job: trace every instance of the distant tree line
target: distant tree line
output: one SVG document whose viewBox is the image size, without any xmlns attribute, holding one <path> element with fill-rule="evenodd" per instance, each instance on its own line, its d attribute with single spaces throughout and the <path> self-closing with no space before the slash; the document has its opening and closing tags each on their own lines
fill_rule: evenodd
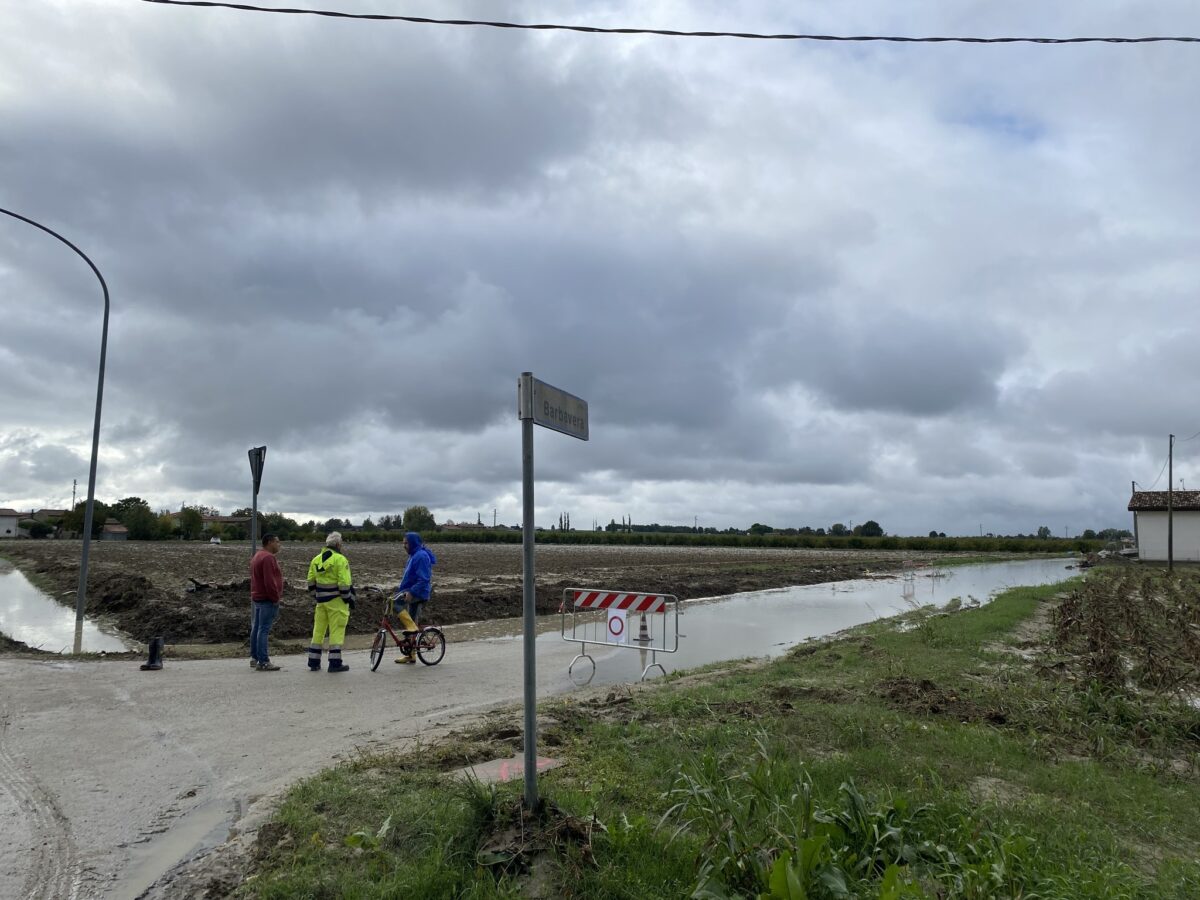
<svg viewBox="0 0 1200 900">
<path fill-rule="evenodd" d="M 753 523 L 748 529 L 689 526 L 684 525 L 636 524 L 624 517 L 619 524 L 614 518 L 603 530 L 607 533 L 655 533 L 678 534 L 739 535 L 762 535 L 773 534 L 785 536 L 814 535 L 882 537 L 884 532 L 881 526 L 873 519 L 851 529 L 840 523 L 832 524 L 827 531 L 824 527 L 813 528 L 808 526 L 779 528 L 761 523 Z"/>
<path fill-rule="evenodd" d="M 574 530 L 568 513 L 561 513 L 551 529 L 538 529 L 539 543 L 571 543 L 823 547 L 890 549 L 1051 551 L 1092 549 L 1133 536 L 1127 529 L 1086 530 L 1074 538 L 1054 538 L 1049 527 L 1041 526 L 1033 534 L 953 536 L 932 529 L 926 537 L 889 536 L 875 519 L 850 527 L 838 522 L 826 527 L 776 527 L 757 522 L 746 529 L 634 523 L 631 517 L 614 518 L 601 530 Z M 349 518 L 311 519 L 302 523 L 280 513 L 258 513 L 259 533 L 273 532 L 286 540 L 319 540 L 331 531 L 341 531 L 348 540 L 373 541 L 399 541 L 407 531 L 437 536 L 440 541 L 521 543 L 520 528 L 491 529 L 483 526 L 441 531 L 428 507 L 414 504 L 400 513 L 381 516 L 377 522 L 368 517 L 357 527 Z M 206 539 L 247 540 L 252 509 L 238 508 L 228 518 L 243 522 L 211 521 L 221 515 L 217 509 L 201 505 L 183 507 L 178 513 L 156 512 L 140 497 L 128 497 L 111 504 L 95 501 L 92 536 L 98 537 L 109 517 L 126 526 L 130 540 Z M 58 522 L 22 522 L 32 537 L 47 537 L 59 530 L 77 534 L 82 531 L 86 504 L 81 501 Z"/>
<path fill-rule="evenodd" d="M 248 540 L 252 510 L 248 507 L 238 509 L 224 519 L 242 519 L 244 522 L 210 521 L 221 515 L 218 509 L 201 505 L 183 506 L 177 514 L 162 509 L 156 513 L 141 497 L 128 497 L 111 504 L 98 500 L 93 503 L 92 538 L 100 537 L 106 520 L 113 519 L 127 528 L 129 540 L 209 540 L 215 536 L 224 540 Z M 258 512 L 259 534 L 271 532 L 286 540 L 323 539 L 328 532 L 337 531 L 386 535 L 391 532 L 398 541 L 407 530 L 433 534 L 437 529 L 433 515 L 426 506 L 410 506 L 402 513 L 382 516 L 377 524 L 366 518 L 360 526 L 354 526 L 349 519 L 331 518 L 320 522 L 312 520 L 302 523 L 280 513 Z M 31 520 L 22 524 L 34 538 L 49 537 L 59 531 L 69 534 L 82 534 L 86 512 L 86 502 L 80 501 L 59 520 L 44 523 Z"/>
</svg>

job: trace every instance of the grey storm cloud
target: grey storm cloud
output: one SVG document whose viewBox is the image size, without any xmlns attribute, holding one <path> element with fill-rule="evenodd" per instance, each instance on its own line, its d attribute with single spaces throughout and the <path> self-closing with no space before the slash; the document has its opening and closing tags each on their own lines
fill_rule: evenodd
<svg viewBox="0 0 1200 900">
<path fill-rule="evenodd" d="M 1198 270 L 1196 122 L 1184 115 L 1200 60 L 1184 47 L 849 47 L 540 34 L 373 24 L 92 0 L 15 5 L 0 36 L 0 204 L 59 228 L 98 262 L 114 293 L 98 487 L 102 498 L 142 495 L 158 509 L 193 501 L 228 509 L 247 505 L 247 447 L 268 444 L 263 505 L 303 517 L 379 515 L 423 502 L 441 519 L 520 518 L 516 376 L 525 369 L 590 401 L 592 441 L 538 433 L 539 518 L 608 519 L 812 526 L 874 518 L 890 531 L 1027 531 L 1065 519 L 1081 528 L 1124 524 L 1129 480 L 1153 480 L 1167 432 L 1191 433 L 1188 397 L 1196 395 L 1191 298 Z M 85 265 L 49 237 L 3 216 L 0 220 L 0 506 L 67 502 L 72 479 L 86 479 L 100 319 L 99 287 Z M 1133 13 L 1115 0 L 1076 10 L 1039 4 L 861 4 L 794 9 L 786 4 L 480 3 L 415 3 L 412 14 L 741 30 L 926 33 L 1200 33 L 1200 10 L 1178 1 Z"/>
<path fill-rule="evenodd" d="M 766 345 L 781 362 L 774 367 L 778 376 L 797 379 L 825 396 L 833 406 L 844 409 L 902 412 L 917 416 L 940 415 L 963 409 L 992 406 L 997 396 L 996 381 L 1019 350 L 1020 339 L 1009 330 L 997 326 L 983 317 L 973 320 L 963 317 L 930 317 L 864 305 L 848 313 L 835 309 L 806 309 L 797 323 Z"/>
</svg>

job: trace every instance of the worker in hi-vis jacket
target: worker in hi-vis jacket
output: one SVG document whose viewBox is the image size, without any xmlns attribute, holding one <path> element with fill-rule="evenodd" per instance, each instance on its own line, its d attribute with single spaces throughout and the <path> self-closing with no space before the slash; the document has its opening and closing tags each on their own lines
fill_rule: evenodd
<svg viewBox="0 0 1200 900">
<path fill-rule="evenodd" d="M 341 661 L 341 650 L 350 613 L 354 606 L 354 594 L 349 563 L 343 552 L 342 536 L 336 531 L 326 537 L 326 548 L 310 562 L 307 585 L 315 600 L 314 627 L 311 645 L 308 650 L 308 665 L 311 671 L 320 671 L 322 646 L 327 633 L 329 638 L 329 657 L 328 672 L 347 672 L 350 668 Z"/>
</svg>

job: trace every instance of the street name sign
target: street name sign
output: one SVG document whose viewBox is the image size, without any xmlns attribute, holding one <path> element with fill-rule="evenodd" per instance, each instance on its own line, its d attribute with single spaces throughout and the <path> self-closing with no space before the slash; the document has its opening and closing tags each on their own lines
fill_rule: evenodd
<svg viewBox="0 0 1200 900">
<path fill-rule="evenodd" d="M 531 398 L 526 399 L 526 390 L 521 390 L 519 407 L 521 419 L 531 418 L 535 424 L 585 441 L 589 440 L 588 406 L 586 401 L 534 378 L 530 375 L 528 379 L 532 384 Z M 527 401 L 530 405 L 528 409 L 524 408 Z"/>
</svg>

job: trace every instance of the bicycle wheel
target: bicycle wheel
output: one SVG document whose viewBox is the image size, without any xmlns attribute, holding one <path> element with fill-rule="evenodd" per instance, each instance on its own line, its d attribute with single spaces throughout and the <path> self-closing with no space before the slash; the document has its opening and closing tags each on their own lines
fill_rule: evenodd
<svg viewBox="0 0 1200 900">
<path fill-rule="evenodd" d="M 383 657 L 386 646 L 387 638 L 387 631 L 381 628 L 377 633 L 371 648 L 370 655 L 371 670 L 376 671 Z"/>
<path fill-rule="evenodd" d="M 444 656 L 446 643 L 443 633 L 437 628 L 430 627 L 422 630 L 417 639 L 416 646 L 417 656 L 423 664 L 430 666 L 438 664 Z"/>
</svg>

